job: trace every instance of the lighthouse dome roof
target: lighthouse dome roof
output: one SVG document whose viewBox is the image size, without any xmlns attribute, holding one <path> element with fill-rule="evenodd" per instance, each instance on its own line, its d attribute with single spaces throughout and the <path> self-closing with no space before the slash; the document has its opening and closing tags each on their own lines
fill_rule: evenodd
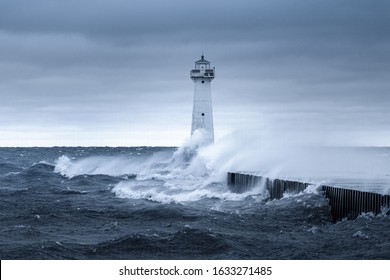
<svg viewBox="0 0 390 280">
<path fill-rule="evenodd" d="M 204 59 L 204 55 L 202 55 L 200 60 L 198 60 L 194 63 L 199 64 L 210 64 L 210 62 Z"/>
</svg>

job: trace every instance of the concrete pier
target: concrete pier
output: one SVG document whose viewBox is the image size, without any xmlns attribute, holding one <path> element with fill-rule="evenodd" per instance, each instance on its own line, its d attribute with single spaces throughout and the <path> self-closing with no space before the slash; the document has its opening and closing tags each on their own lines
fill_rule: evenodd
<svg viewBox="0 0 390 280">
<path fill-rule="evenodd" d="M 331 208 L 331 215 L 333 220 L 336 221 L 343 219 L 343 218 L 354 219 L 360 214 L 370 212 L 377 214 L 381 213 L 382 208 L 390 208 L 390 195 L 383 195 L 378 193 L 328 186 L 318 186 L 328 200 Z M 236 193 L 243 193 L 249 191 L 255 187 L 264 184 L 264 189 L 269 192 L 269 199 L 279 199 L 283 197 L 284 193 L 299 193 L 312 184 L 302 182 L 269 178 L 252 174 L 242 173 L 237 173 L 229 172 L 227 178 L 227 183 L 230 190 Z"/>
</svg>

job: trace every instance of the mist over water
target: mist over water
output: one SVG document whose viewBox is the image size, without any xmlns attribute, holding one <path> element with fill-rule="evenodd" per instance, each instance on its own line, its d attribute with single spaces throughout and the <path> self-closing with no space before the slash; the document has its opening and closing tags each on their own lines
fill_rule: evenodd
<svg viewBox="0 0 390 280">
<path fill-rule="evenodd" d="M 262 137 L 250 131 L 237 131 L 224 137 L 215 143 L 208 145 L 204 145 L 204 135 L 202 131 L 197 131 L 185 141 L 175 152 L 161 152 L 149 154 L 138 154 L 115 156 L 94 156 L 77 159 L 71 159 L 65 155 L 57 158 L 54 171 L 70 178 L 86 174 L 90 175 L 101 174 L 112 176 L 121 176 L 125 179 L 114 186 L 112 191 L 121 198 L 148 199 L 166 203 L 192 201 L 206 198 L 233 199 L 231 200 L 244 199 L 248 194 L 233 194 L 226 187 L 227 172 L 252 172 L 266 177 L 298 180 L 315 184 L 328 184 L 357 187 L 361 189 L 373 189 L 386 194 L 390 189 L 390 155 L 387 148 L 330 147 L 314 143 L 308 143 L 296 135 L 288 135 L 284 134 L 282 138 L 269 134 Z M 135 176 L 136 180 L 127 180 L 127 176 Z M 262 193 L 259 188 L 253 191 Z"/>
<path fill-rule="evenodd" d="M 137 180 L 119 182 L 113 190 L 119 197 L 144 198 L 163 202 L 182 201 L 191 201 L 207 197 L 217 197 L 223 199 L 240 199 L 244 196 L 230 193 L 226 187 L 226 172 L 250 172 L 272 178 L 278 178 L 299 180 L 316 184 L 330 184 L 381 189 L 385 193 L 389 190 L 390 169 L 390 155 L 387 148 L 332 147 L 306 143 L 294 135 L 289 135 L 282 139 L 268 135 L 261 139 L 258 134 L 247 131 L 238 131 L 224 137 L 214 144 L 204 145 L 202 131 L 197 131 L 191 136 L 175 152 L 162 152 L 150 154 L 142 154 L 114 156 L 95 156 L 78 159 L 71 159 L 66 156 L 60 156 L 56 162 L 54 171 L 70 178 L 76 176 L 86 174 L 90 175 L 99 174 L 114 176 L 124 176 L 135 175 Z"/>
<path fill-rule="evenodd" d="M 55 162 L 54 172 L 58 173 L 69 178 L 85 175 L 95 175 L 100 174 L 112 176 L 118 176 L 123 179 L 111 189 L 119 198 L 144 199 L 165 203 L 194 201 L 206 198 L 214 198 L 232 200 L 242 200 L 249 194 L 235 194 L 230 192 L 225 183 L 227 174 L 223 175 L 214 159 L 221 160 L 216 158 L 218 152 L 214 153 L 214 157 L 205 157 L 206 149 L 212 151 L 213 145 L 205 147 L 203 142 L 204 138 L 201 131 L 197 131 L 194 135 L 186 140 L 184 144 L 175 151 L 161 152 L 150 154 L 111 156 L 95 156 L 78 159 L 72 159 L 64 155 L 58 158 Z"/>
</svg>

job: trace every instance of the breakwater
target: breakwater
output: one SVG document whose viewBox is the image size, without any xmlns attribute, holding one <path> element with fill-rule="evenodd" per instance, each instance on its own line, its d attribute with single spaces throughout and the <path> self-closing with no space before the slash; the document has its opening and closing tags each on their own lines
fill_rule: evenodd
<svg viewBox="0 0 390 280">
<path fill-rule="evenodd" d="M 328 199 L 331 206 L 331 215 L 334 220 L 339 220 L 343 218 L 347 218 L 352 219 L 356 218 L 359 214 L 371 212 L 375 214 L 381 213 L 383 208 L 390 208 L 390 195 L 384 195 L 372 192 L 349 189 L 335 187 L 329 186 L 321 186 L 323 192 L 326 198 Z"/>
<path fill-rule="evenodd" d="M 382 209 L 390 207 L 390 195 L 385 195 L 373 192 L 349 189 L 323 185 L 318 187 L 321 193 L 323 193 L 328 200 L 331 208 L 331 216 L 334 221 L 340 220 L 344 218 L 355 219 L 359 214 L 370 212 L 377 214 L 381 213 Z M 228 174 L 227 183 L 230 190 L 236 193 L 243 193 L 252 190 L 255 186 L 263 185 L 265 190 L 269 192 L 269 199 L 281 199 L 285 193 L 299 193 L 312 184 L 297 181 L 274 179 L 256 175 L 244 173 L 237 173 L 229 172 Z"/>
<path fill-rule="evenodd" d="M 228 185 L 231 191 L 238 193 L 242 193 L 246 192 L 250 190 L 254 187 L 259 185 L 264 184 L 265 189 L 269 192 L 270 199 L 279 199 L 283 197 L 284 193 L 288 192 L 291 193 L 298 193 L 302 191 L 307 188 L 309 184 L 296 181 L 273 179 L 256 175 L 241 173 L 234 173 L 228 172 Z"/>
</svg>

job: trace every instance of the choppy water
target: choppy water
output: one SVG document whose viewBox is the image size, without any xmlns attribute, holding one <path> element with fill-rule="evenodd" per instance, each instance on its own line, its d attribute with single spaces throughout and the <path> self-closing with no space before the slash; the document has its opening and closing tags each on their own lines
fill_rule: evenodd
<svg viewBox="0 0 390 280">
<path fill-rule="evenodd" d="M 390 259 L 390 216 L 365 214 L 354 220 L 344 220 L 337 223 L 332 222 L 326 199 L 314 190 L 272 201 L 267 201 L 255 191 L 244 194 L 234 194 L 229 191 L 224 180 L 210 175 L 210 168 L 190 165 L 184 161 L 172 160 L 175 148 L 93 148 L 75 148 L 56 147 L 52 148 L 0 148 L 0 259 L 7 259 Z"/>
</svg>

